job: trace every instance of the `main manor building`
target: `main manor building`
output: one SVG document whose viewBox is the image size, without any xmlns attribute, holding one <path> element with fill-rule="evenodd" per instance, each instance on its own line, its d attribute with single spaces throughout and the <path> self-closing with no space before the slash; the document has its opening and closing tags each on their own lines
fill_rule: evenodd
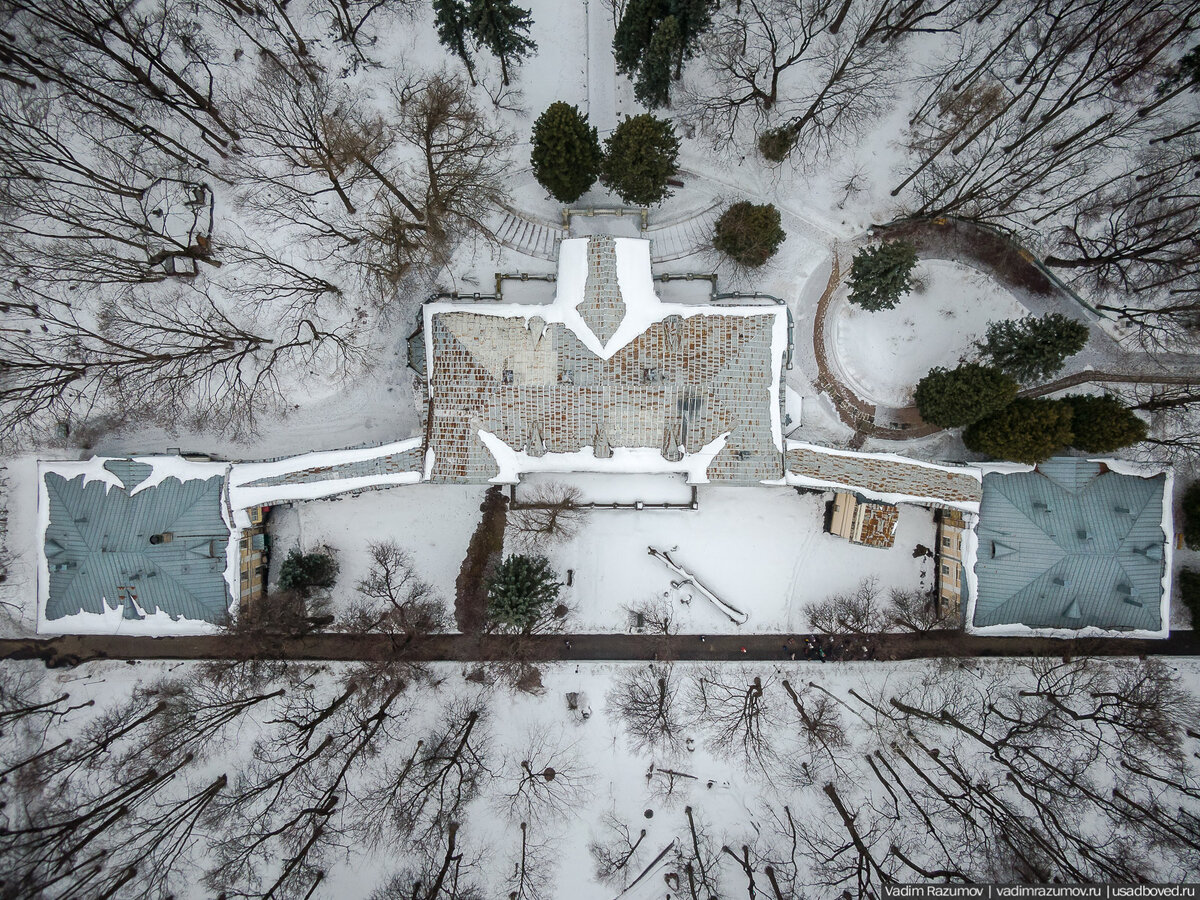
<svg viewBox="0 0 1200 900">
<path fill-rule="evenodd" d="M 549 305 L 447 301 L 428 303 L 423 313 L 429 408 L 427 429 L 428 475 L 434 481 L 482 482 L 531 470 L 684 472 L 691 480 L 750 484 L 784 475 L 781 380 L 788 347 L 787 309 L 778 305 L 684 305 L 663 303 L 654 293 L 648 241 L 597 236 L 561 242 L 556 299 Z"/>
</svg>

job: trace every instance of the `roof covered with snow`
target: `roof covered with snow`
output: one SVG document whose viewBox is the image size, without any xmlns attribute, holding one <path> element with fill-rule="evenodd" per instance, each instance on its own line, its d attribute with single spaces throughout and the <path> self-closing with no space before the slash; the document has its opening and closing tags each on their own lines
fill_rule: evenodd
<svg viewBox="0 0 1200 900">
<path fill-rule="evenodd" d="M 905 502 L 948 506 L 971 511 L 977 509 L 981 494 L 981 475 L 978 468 L 970 466 L 945 466 L 884 453 L 868 453 L 834 449 L 796 441 L 788 441 L 786 456 L 786 483 L 794 486 L 835 488 L 851 491 L 869 499 L 891 503 Z"/>
<path fill-rule="evenodd" d="M 425 306 L 430 408 L 427 445 L 433 456 L 431 479 L 470 482 L 513 479 L 527 471 L 680 471 L 703 480 L 747 483 L 782 477 L 781 376 L 787 345 L 786 309 L 778 306 L 691 306 L 663 303 L 654 293 L 648 241 L 599 236 L 561 242 L 556 301 L 544 305 L 441 301 Z"/>
<path fill-rule="evenodd" d="M 1032 628 L 1160 631 L 1164 627 L 1162 607 L 1166 533 L 1164 526 L 1164 473 L 1146 477 L 1116 472 L 1103 462 L 1078 458 L 1054 458 L 1024 472 L 991 472 L 984 475 L 976 554 L 972 625 L 978 627 L 1019 624 Z"/>
<path fill-rule="evenodd" d="M 39 503 L 44 528 L 41 583 L 39 588 L 40 620 L 52 630 L 65 621 L 74 621 L 67 630 L 109 630 L 103 623 L 172 621 L 181 619 L 214 624 L 225 620 L 231 603 L 227 586 L 230 530 L 222 511 L 223 465 L 195 464 L 175 458 L 150 457 L 134 459 L 94 459 L 79 463 L 42 463 Z M 80 614 L 94 614 L 96 628 L 79 627 Z"/>
</svg>

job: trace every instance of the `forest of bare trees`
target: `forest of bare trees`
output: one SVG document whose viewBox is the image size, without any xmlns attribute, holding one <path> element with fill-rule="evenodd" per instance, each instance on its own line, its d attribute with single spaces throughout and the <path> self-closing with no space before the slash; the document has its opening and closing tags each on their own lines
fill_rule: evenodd
<svg viewBox="0 0 1200 900">
<path fill-rule="evenodd" d="M 906 113 L 889 189 L 898 213 L 927 217 L 952 215 L 1007 226 L 1045 256 L 1048 265 L 1136 328 L 1194 346 L 1200 249 L 1196 243 L 1197 130 L 1200 126 L 1200 74 L 1195 32 L 1200 6 L 1192 0 L 1048 0 L 1019 4 L 981 0 L 899 3 L 888 0 L 847 0 L 835 3 L 748 0 L 720 6 L 685 86 L 684 113 L 700 125 L 718 151 L 755 152 L 811 172 L 860 143 L 888 112 Z"/>
<path fill-rule="evenodd" d="M 136 3 L 41 0 L 6 7 L 0 29 L 0 296 L 0 425 L 9 444 L 82 435 L 95 426 L 145 421 L 248 433 L 263 415 L 285 410 L 302 375 L 340 380 L 365 371 L 379 352 L 377 327 L 404 316 L 460 239 L 489 236 L 484 219 L 503 194 L 500 177 L 512 138 L 472 97 L 459 74 L 405 63 L 381 66 L 378 35 L 411 22 L 417 0 L 312 2 L 304 7 L 219 1 Z M 373 76 L 352 90 L 345 78 L 352 73 Z"/>
</svg>

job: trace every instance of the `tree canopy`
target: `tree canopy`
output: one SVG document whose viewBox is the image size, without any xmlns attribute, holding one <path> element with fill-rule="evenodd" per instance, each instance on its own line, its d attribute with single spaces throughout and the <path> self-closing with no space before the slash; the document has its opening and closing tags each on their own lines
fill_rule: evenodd
<svg viewBox="0 0 1200 900">
<path fill-rule="evenodd" d="M 659 203 L 670 194 L 668 180 L 677 173 L 677 158 L 680 145 L 672 123 L 647 113 L 623 119 L 606 141 L 600 177 L 603 184 L 618 194 L 624 202 L 641 206 Z"/>
<path fill-rule="evenodd" d="M 1072 413 L 1070 405 L 1058 400 L 1019 398 L 1001 410 L 971 425 L 964 431 L 963 440 L 968 448 L 995 458 L 1030 464 L 1034 464 L 1046 459 L 1072 443 L 1071 421 Z"/>
<path fill-rule="evenodd" d="M 1008 320 L 989 323 L 984 340 L 975 343 L 981 355 L 988 362 L 1022 382 L 1031 382 L 1045 379 L 1061 370 L 1067 358 L 1083 349 L 1088 339 L 1087 325 L 1057 313 L 1051 313 L 1040 317 L 1031 315 L 1015 320 Z"/>
<path fill-rule="evenodd" d="M 1072 410 L 1072 447 L 1091 452 L 1111 452 L 1145 440 L 1147 427 L 1146 423 L 1117 398 L 1112 396 L 1071 395 L 1061 398 Z"/>
<path fill-rule="evenodd" d="M 922 418 L 929 423 L 945 427 L 960 427 L 969 425 L 1005 407 L 1016 398 L 1018 386 L 1013 378 L 995 368 L 975 363 L 965 363 L 954 369 L 936 367 L 917 383 L 914 399 Z"/>
<path fill-rule="evenodd" d="M 535 177 L 556 199 L 564 203 L 574 202 L 593 185 L 599 174 L 602 155 L 596 128 L 589 126 L 586 118 L 577 107 L 562 101 L 552 103 L 538 118 L 533 125 L 531 162 Z"/>
<path fill-rule="evenodd" d="M 903 241 L 889 241 L 876 246 L 861 248 L 854 256 L 848 281 L 851 287 L 850 302 L 871 311 L 893 308 L 902 296 L 912 288 L 911 273 L 917 261 L 916 249 L 911 243 Z"/>
<path fill-rule="evenodd" d="M 772 204 L 755 204 L 743 201 L 731 205 L 716 221 L 713 246 L 740 265 L 754 267 L 763 265 L 777 250 L 787 236 L 782 228 L 779 210 Z"/>
<path fill-rule="evenodd" d="M 669 105 L 670 82 L 681 78 L 683 61 L 695 53 L 699 38 L 710 25 L 713 5 L 712 0 L 629 0 L 617 25 L 613 43 L 613 49 L 618 71 L 634 79 L 636 97 L 651 108 Z"/>
<path fill-rule="evenodd" d="M 279 587 L 281 591 L 294 591 L 307 598 L 316 588 L 331 588 L 335 583 L 340 567 L 338 561 L 331 551 L 327 549 L 306 553 L 293 546 L 281 565 L 279 577 Z"/>
<path fill-rule="evenodd" d="M 528 633 L 541 620 L 547 608 L 557 600 L 562 586 L 545 556 L 514 555 L 507 556 L 497 567 L 488 582 L 488 614 L 490 621 Z"/>
</svg>

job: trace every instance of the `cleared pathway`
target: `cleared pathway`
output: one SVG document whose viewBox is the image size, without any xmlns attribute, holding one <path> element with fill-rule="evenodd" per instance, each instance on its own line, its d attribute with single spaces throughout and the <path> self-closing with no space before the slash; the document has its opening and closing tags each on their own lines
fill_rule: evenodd
<svg viewBox="0 0 1200 900">
<path fill-rule="evenodd" d="M 432 635 L 409 640 L 381 635 L 326 633 L 255 641 L 224 635 L 177 637 L 67 636 L 51 639 L 0 639 L 0 659 L 41 659 L 50 667 L 71 666 L 94 660 L 277 659 L 320 661 L 361 661 L 372 660 L 476 662 L 512 660 L 516 647 L 526 661 L 766 661 L 790 663 L 793 650 L 802 663 L 805 635 L 696 635 L 588 634 L 532 636 L 517 640 L 508 635 Z M 876 634 L 843 639 L 820 638 L 830 663 L 937 658 L 1064 656 L 1200 656 L 1200 639 L 1194 631 L 1176 631 L 1166 640 L 1099 638 L 1068 640 L 1014 637 L 976 637 L 951 630 L 919 634 Z"/>
</svg>

